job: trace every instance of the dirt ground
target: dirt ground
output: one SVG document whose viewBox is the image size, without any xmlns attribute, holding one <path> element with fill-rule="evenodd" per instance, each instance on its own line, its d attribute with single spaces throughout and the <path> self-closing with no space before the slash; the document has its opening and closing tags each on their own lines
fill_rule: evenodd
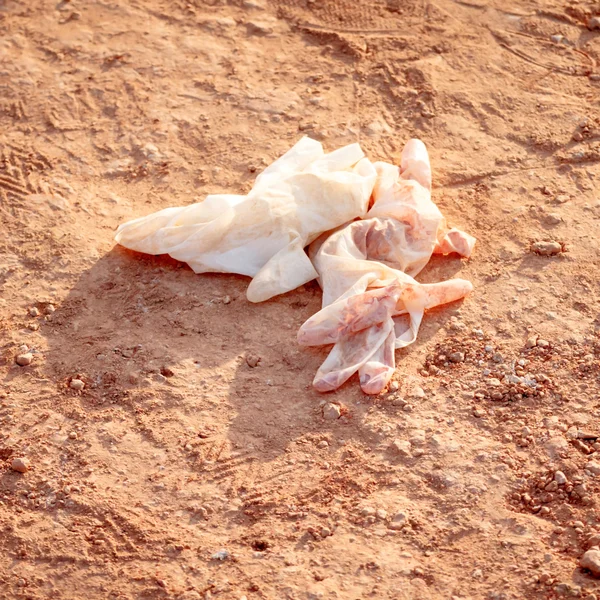
<svg viewBox="0 0 600 600">
<path fill-rule="evenodd" d="M 600 581 L 578 566 L 583 551 L 600 543 L 599 488 L 600 384 L 600 29 L 590 30 L 597 3 L 560 0 L 61 0 L 0 0 L 0 598 L 129 599 L 534 599 L 600 597 Z M 328 150 L 358 140 L 371 159 L 395 161 L 409 136 L 425 140 L 434 170 L 434 198 L 450 222 L 479 238 L 473 258 L 436 257 L 419 279 L 427 282 L 458 276 L 472 280 L 476 289 L 466 301 L 427 314 L 417 344 L 397 353 L 396 392 L 364 397 L 355 378 L 335 393 L 321 396 L 310 385 L 326 351 L 296 346 L 296 329 L 320 307 L 320 290 L 314 284 L 256 306 L 245 301 L 246 277 L 197 274 L 172 260 L 139 255 L 114 246 L 117 224 L 159 209 L 198 201 L 210 192 L 248 190 L 257 172 L 306 134 L 321 140 Z M 531 250 L 532 241 L 559 241 L 566 251 L 542 257 Z M 10 468 L 17 457 L 31 462 L 25 474 Z M 14 357 L 29 350 L 32 364 L 19 367 Z M 341 418 L 330 418 L 330 402 L 340 406 Z M 69 387 L 74 378 L 85 382 L 83 391 Z M 458 351 L 465 360 L 448 361 Z"/>
</svg>

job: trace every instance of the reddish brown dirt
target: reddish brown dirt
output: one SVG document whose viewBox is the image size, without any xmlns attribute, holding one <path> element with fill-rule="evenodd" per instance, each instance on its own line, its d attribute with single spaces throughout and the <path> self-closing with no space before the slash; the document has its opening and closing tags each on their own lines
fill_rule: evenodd
<svg viewBox="0 0 600 600">
<path fill-rule="evenodd" d="M 596 598 L 598 582 L 578 567 L 578 559 L 600 530 L 594 462 L 600 433 L 599 363 L 600 105 L 600 32 L 586 28 L 595 4 L 560 0 L 249 0 L 243 1 L 111 0 L 0 0 L 0 460 L 0 598 L 129 599 L 447 599 Z M 113 245 L 117 224 L 168 206 L 191 203 L 214 191 L 244 192 L 259 171 L 304 134 L 321 139 L 328 150 L 358 140 L 371 158 L 394 161 L 408 137 L 420 136 L 430 148 L 435 178 L 434 198 L 451 222 L 479 239 L 471 261 L 436 257 L 421 278 L 425 282 L 459 275 L 472 280 L 476 291 L 463 303 L 427 314 L 418 343 L 398 354 L 397 393 L 363 397 L 355 379 L 325 399 L 310 388 L 324 351 L 297 348 L 296 328 L 320 307 L 320 292 L 315 283 L 265 304 L 250 305 L 244 295 L 248 280 L 233 276 L 199 276 L 174 261 L 133 254 Z M 531 252 L 530 243 L 541 240 L 562 241 L 568 251 L 548 258 Z M 324 420 L 322 401 L 343 404 L 340 420 Z M 22 344 L 33 351 L 33 363 L 22 368 L 14 362 Z M 32 467 L 24 475 L 10 469 L 13 458 L 27 457 Z M 397 512 L 407 515 L 404 528 L 392 528 Z M 73 377 L 86 382 L 83 392 L 68 388 Z M 556 469 L 564 473 L 569 483 L 551 484 Z M 465 362 L 451 363 L 444 356 L 463 351 Z M 525 348 L 534 334 L 543 342 Z M 211 557 L 224 548 L 225 560 Z"/>
</svg>

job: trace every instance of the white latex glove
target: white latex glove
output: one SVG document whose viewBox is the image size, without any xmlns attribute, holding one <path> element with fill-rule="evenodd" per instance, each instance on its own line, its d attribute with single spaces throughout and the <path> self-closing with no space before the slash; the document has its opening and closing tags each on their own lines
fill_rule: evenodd
<svg viewBox="0 0 600 600">
<path fill-rule="evenodd" d="M 246 294 L 250 301 L 259 302 L 289 291 L 315 278 L 317 274 L 304 248 L 320 235 L 356 218 L 365 216 L 377 173 L 357 143 L 326 154 L 318 141 L 304 137 L 258 176 L 252 189 L 246 196 L 226 195 L 210 195 L 202 202 L 185 207 L 171 208 L 122 224 L 116 234 L 116 242 L 130 249 L 151 254 L 167 254 L 188 264 L 196 273 L 211 272 L 236 273 L 253 277 Z"/>
<path fill-rule="evenodd" d="M 410 140 L 403 150 L 400 169 L 387 163 L 374 163 L 378 176 L 373 193 L 374 203 L 365 220 L 353 222 L 313 244 L 309 253 L 319 274 L 319 281 L 323 289 L 323 309 L 303 324 L 298 335 L 299 344 L 310 346 L 335 344 L 313 382 L 318 391 L 333 391 L 358 371 L 364 393 L 377 394 L 384 389 L 392 376 L 395 368 L 394 350 L 409 345 L 415 340 L 425 310 L 462 298 L 472 290 L 470 282 L 460 279 L 432 284 L 420 284 L 413 278 L 427 263 L 434 252 L 443 253 L 458 252 L 464 256 L 470 255 L 475 239 L 457 230 L 447 230 L 443 217 L 431 198 L 431 169 L 426 148 L 420 140 Z"/>
</svg>

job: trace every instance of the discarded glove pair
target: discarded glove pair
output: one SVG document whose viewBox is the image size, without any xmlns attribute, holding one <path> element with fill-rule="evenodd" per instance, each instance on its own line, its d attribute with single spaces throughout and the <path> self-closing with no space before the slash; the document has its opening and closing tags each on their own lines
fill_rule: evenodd
<svg viewBox="0 0 600 600">
<path fill-rule="evenodd" d="M 223 272 L 253 276 L 246 295 L 251 302 L 259 302 L 291 290 L 317 277 L 323 290 L 323 309 L 304 323 L 298 334 L 299 344 L 309 346 L 335 344 L 313 381 L 317 391 L 335 390 L 358 370 L 362 391 L 377 395 L 385 388 L 395 369 L 394 349 L 407 346 L 415 340 L 425 310 L 463 297 L 473 289 L 471 283 L 460 278 L 434 284 L 420 284 L 412 278 L 426 265 L 433 253 L 469 256 L 476 239 L 456 229 L 447 229 L 443 216 L 431 199 L 431 171 L 427 150 L 420 140 L 410 140 L 403 149 L 400 168 L 384 162 L 371 163 L 356 143 L 325 155 L 319 142 L 305 137 L 260 174 L 248 196 L 210 195 L 203 202 L 180 208 L 169 208 L 119 226 L 115 240 L 129 249 L 152 254 L 167 254 L 190 265 L 195 272 Z M 310 244 L 308 257 L 303 248 Z"/>
</svg>

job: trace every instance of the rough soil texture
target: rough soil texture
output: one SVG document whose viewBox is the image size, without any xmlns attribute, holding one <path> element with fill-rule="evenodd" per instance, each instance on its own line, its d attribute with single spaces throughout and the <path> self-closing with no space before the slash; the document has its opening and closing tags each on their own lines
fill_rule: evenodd
<svg viewBox="0 0 600 600">
<path fill-rule="evenodd" d="M 0 598 L 129 599 L 470 599 L 597 598 L 600 582 L 578 564 L 583 551 L 600 543 L 600 518 L 597 513 L 600 436 L 600 263 L 600 30 L 588 29 L 598 4 L 560 0 L 222 0 L 61 0 L 0 0 Z M 245 192 L 257 173 L 304 134 L 321 139 L 328 150 L 358 140 L 372 159 L 396 160 L 406 139 L 420 136 L 430 148 L 435 180 L 434 199 L 452 223 L 480 240 L 471 261 L 437 257 L 419 279 L 470 278 L 476 290 L 465 302 L 428 313 L 417 344 L 398 353 L 397 390 L 375 398 L 363 396 L 355 379 L 327 397 L 313 391 L 310 384 L 325 352 L 296 347 L 296 328 L 321 306 L 316 283 L 259 306 L 247 303 L 243 276 L 199 276 L 172 260 L 137 255 L 114 246 L 113 235 L 118 223 L 165 207 L 196 202 L 211 191 Z M 11 468 L 19 457 L 31 463 L 24 474 Z"/>
</svg>

